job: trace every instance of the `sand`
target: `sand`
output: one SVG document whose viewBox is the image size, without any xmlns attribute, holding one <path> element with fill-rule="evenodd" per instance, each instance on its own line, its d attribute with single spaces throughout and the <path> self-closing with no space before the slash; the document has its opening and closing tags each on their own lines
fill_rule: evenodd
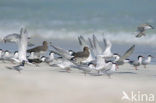
<svg viewBox="0 0 156 103">
<path fill-rule="evenodd" d="M 50 67 L 45 64 L 40 64 L 39 67 L 34 66 L 26 65 L 23 71 L 20 73 L 14 70 L 6 69 L 6 66 L 12 66 L 16 64 L 4 63 L 0 63 L 0 103 L 132 103 L 132 101 L 125 100 L 121 100 L 122 96 L 123 96 L 122 91 L 125 91 L 129 96 L 132 91 L 138 93 L 139 90 L 141 93 L 152 94 L 156 95 L 156 65 L 148 65 L 146 69 L 140 66 L 137 71 L 131 66 L 128 64 L 119 67 L 121 68 L 117 72 L 113 74 L 111 79 L 105 75 L 101 76 L 95 76 L 87 74 L 85 77 L 81 70 L 72 69 L 71 73 L 63 72 L 60 68 L 56 67 Z M 149 102 L 140 102 L 143 103 L 147 103 Z M 150 102 L 151 103 L 155 102 Z"/>
</svg>

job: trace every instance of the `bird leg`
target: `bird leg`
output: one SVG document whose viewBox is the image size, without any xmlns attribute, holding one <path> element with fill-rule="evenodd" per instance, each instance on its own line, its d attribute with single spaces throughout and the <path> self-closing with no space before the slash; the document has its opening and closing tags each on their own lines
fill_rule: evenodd
<svg viewBox="0 0 156 103">
<path fill-rule="evenodd" d="M 84 71 L 84 75 L 85 77 L 87 73 Z"/>
<path fill-rule="evenodd" d="M 146 65 L 144 65 L 144 68 L 146 68 Z"/>
<path fill-rule="evenodd" d="M 137 67 L 138 66 L 135 66 L 135 70 L 138 70 Z"/>
<path fill-rule="evenodd" d="M 66 69 L 66 72 L 70 73 L 71 69 L 68 67 L 64 69 Z"/>
</svg>

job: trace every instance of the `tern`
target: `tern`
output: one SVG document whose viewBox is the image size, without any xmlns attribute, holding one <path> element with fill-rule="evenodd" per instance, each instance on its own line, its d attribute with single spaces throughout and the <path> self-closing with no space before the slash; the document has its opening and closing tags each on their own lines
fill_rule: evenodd
<svg viewBox="0 0 156 103">
<path fill-rule="evenodd" d="M 131 61 L 130 59 L 129 64 L 130 64 L 134 66 L 135 68 L 136 71 L 138 69 L 136 68 L 142 64 L 142 61 L 144 57 L 142 56 L 138 56 L 138 61 Z"/>
<path fill-rule="evenodd" d="M 114 54 L 115 57 L 116 55 L 116 60 L 114 62 L 118 64 L 116 65 L 122 65 L 126 62 L 128 62 L 124 59 L 126 59 L 132 54 L 135 49 L 135 45 L 133 45 L 122 55 L 124 56 L 119 56 L 118 54 Z"/>
<path fill-rule="evenodd" d="M 116 63 L 112 63 L 111 67 L 105 69 L 103 72 L 106 73 L 109 78 L 111 78 L 111 75 L 116 71 L 118 67 Z"/>
<path fill-rule="evenodd" d="M 138 38 L 139 38 L 146 35 L 144 32 L 146 31 L 144 30 L 153 29 L 154 29 L 154 27 L 148 24 L 143 24 L 137 27 L 137 31 L 140 32 L 135 36 Z"/>
<path fill-rule="evenodd" d="M 72 56 L 75 52 L 71 50 L 66 50 L 62 48 L 55 46 L 50 42 L 50 46 L 54 48 L 55 50 L 56 51 L 52 50 L 51 51 L 60 56 L 69 60 L 75 56 Z"/>
<path fill-rule="evenodd" d="M 154 56 L 148 55 L 147 59 L 142 61 L 142 66 L 143 64 L 145 69 L 146 67 L 146 65 L 150 64 L 153 57 Z"/>
<path fill-rule="evenodd" d="M 89 65 L 89 67 L 97 71 L 99 76 L 102 72 L 103 75 L 103 72 L 101 71 L 103 71 L 107 68 L 112 65 L 112 62 L 105 63 L 107 62 L 105 60 L 102 56 L 98 55 L 97 57 L 96 64 L 93 64 Z"/>
<path fill-rule="evenodd" d="M 103 50 L 98 41 L 95 35 L 93 35 L 93 40 L 89 39 L 89 42 L 93 52 L 96 58 L 97 55 L 100 55 L 107 59 L 108 58 L 109 58 L 113 57 L 113 53 L 111 52 L 112 44 L 110 41 L 110 40 L 104 38 L 103 41 L 105 46 L 105 50 Z"/>
<path fill-rule="evenodd" d="M 64 58 L 60 57 L 59 58 L 55 58 L 52 62 L 49 63 L 50 66 L 54 66 L 55 65 L 63 69 L 64 69 L 68 72 L 70 72 L 71 69 L 70 69 L 74 64 L 70 61 Z"/>
</svg>

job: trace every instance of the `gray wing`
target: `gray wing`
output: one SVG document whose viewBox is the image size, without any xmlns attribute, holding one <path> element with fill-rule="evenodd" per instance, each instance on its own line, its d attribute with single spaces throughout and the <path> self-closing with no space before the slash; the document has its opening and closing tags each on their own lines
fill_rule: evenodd
<svg viewBox="0 0 156 103">
<path fill-rule="evenodd" d="M 140 32 L 135 36 L 138 38 L 146 35 L 144 34 L 146 33 L 141 32 Z"/>
<path fill-rule="evenodd" d="M 20 38 L 20 34 L 14 33 L 13 34 L 9 34 L 3 38 L 4 42 L 17 42 Z"/>
<path fill-rule="evenodd" d="M 80 46 L 83 48 L 86 47 L 88 47 L 88 45 L 86 41 L 83 36 L 79 36 L 78 38 Z"/>
<path fill-rule="evenodd" d="M 123 60 L 124 60 L 130 56 L 133 52 L 135 49 L 135 45 L 132 46 L 125 52 L 123 56 L 121 56 L 119 60 L 116 62 L 123 62 Z"/>
<path fill-rule="evenodd" d="M 146 31 L 145 30 L 144 27 L 140 26 L 138 28 L 137 26 L 137 31 L 142 32 Z"/>
<path fill-rule="evenodd" d="M 104 38 L 103 41 L 106 49 L 107 48 L 112 46 L 112 42 L 111 44 L 110 40 Z"/>
<path fill-rule="evenodd" d="M 89 43 L 91 49 L 94 49 L 94 46 L 92 41 L 89 37 L 88 39 Z"/>
<path fill-rule="evenodd" d="M 53 52 L 61 56 L 62 57 L 67 58 L 65 59 L 70 59 L 74 56 L 71 56 L 69 52 L 66 50 L 62 48 L 57 47 L 51 44 L 49 45 L 55 49 L 57 51 Z"/>
<path fill-rule="evenodd" d="M 103 50 L 100 45 L 95 35 L 93 35 L 93 43 L 95 50 L 97 54 L 97 55 L 101 55 L 103 51 Z"/>
</svg>

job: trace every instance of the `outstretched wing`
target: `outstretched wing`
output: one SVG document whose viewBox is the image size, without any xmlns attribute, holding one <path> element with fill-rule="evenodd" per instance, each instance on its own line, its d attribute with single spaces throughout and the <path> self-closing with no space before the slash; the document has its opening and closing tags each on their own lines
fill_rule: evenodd
<svg viewBox="0 0 156 103">
<path fill-rule="evenodd" d="M 103 41 L 106 49 L 105 50 L 108 48 L 111 48 L 112 46 L 112 44 L 110 40 L 104 38 Z"/>
<path fill-rule="evenodd" d="M 133 52 L 135 49 L 135 45 L 132 46 L 125 52 L 123 56 L 122 55 L 118 61 L 119 62 L 123 61 L 124 60 L 130 56 Z"/>
<path fill-rule="evenodd" d="M 95 50 L 97 54 L 95 55 L 101 55 L 103 51 L 95 35 L 93 35 L 93 43 Z"/>
<path fill-rule="evenodd" d="M 54 48 L 56 51 L 53 51 L 54 53 L 61 56 L 62 57 L 67 58 L 65 59 L 70 59 L 74 56 L 70 56 L 72 55 L 66 50 L 62 48 L 57 47 L 51 44 L 49 45 Z"/>
<path fill-rule="evenodd" d="M 143 37 L 141 36 L 145 36 L 145 33 L 141 32 L 140 32 L 135 36 L 138 38 Z"/>
<path fill-rule="evenodd" d="M 18 57 L 21 62 L 24 60 L 27 61 L 26 55 L 27 47 L 27 42 L 28 36 L 27 38 L 27 33 L 26 29 L 22 28 L 21 29 L 20 34 L 19 45 L 18 43 L 19 47 L 18 49 L 19 55 L 19 57 Z"/>
<path fill-rule="evenodd" d="M 85 47 L 88 47 L 88 45 L 86 41 L 83 36 L 80 36 L 78 37 L 79 43 L 82 49 Z"/>
</svg>

